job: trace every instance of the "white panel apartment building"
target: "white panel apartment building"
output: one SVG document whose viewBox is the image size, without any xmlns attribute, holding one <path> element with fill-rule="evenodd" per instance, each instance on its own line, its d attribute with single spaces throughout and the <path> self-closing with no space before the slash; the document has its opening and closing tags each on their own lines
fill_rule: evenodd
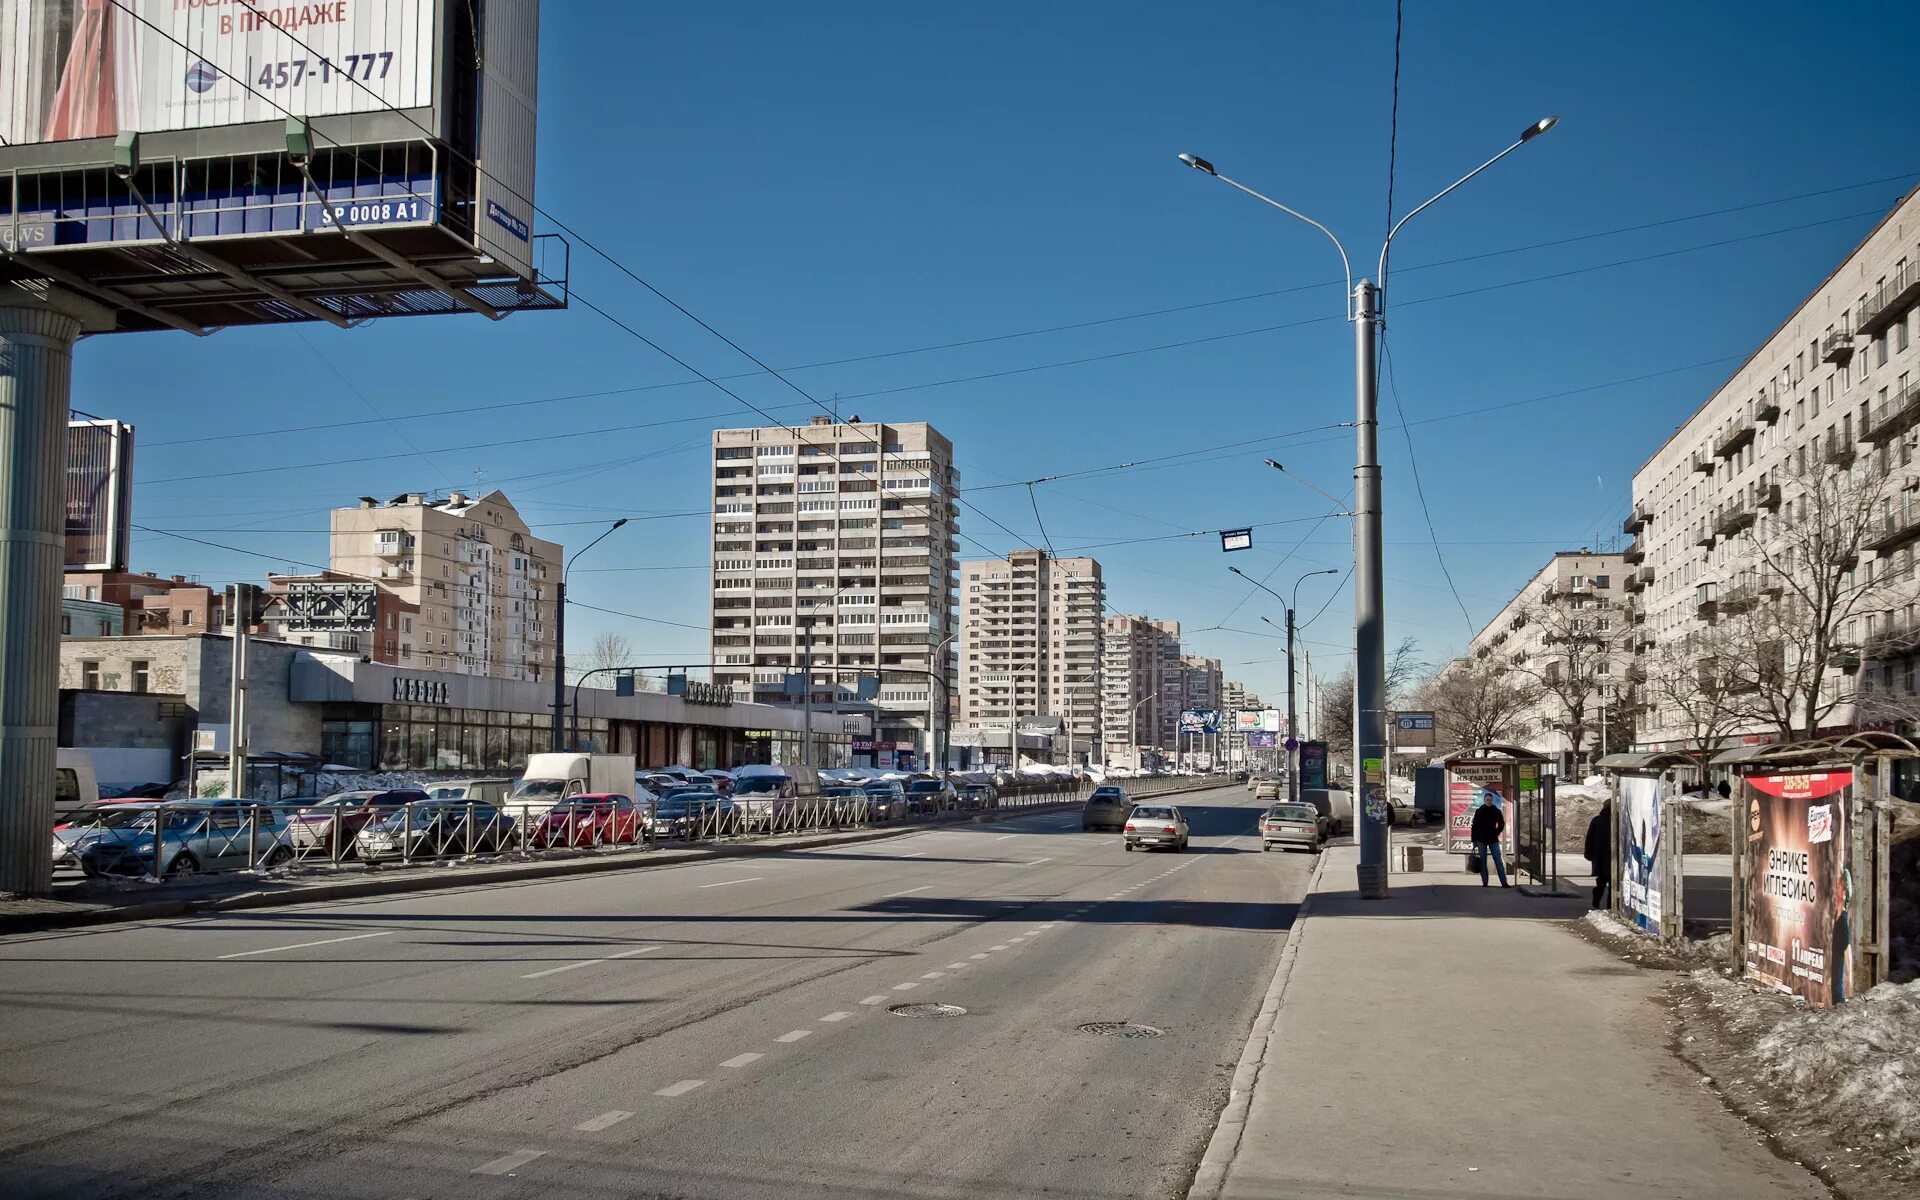
<svg viewBox="0 0 1920 1200">
<path fill-rule="evenodd" d="M 713 432 L 712 658 L 715 681 L 732 687 L 741 698 L 770 703 L 798 702 L 781 691 L 787 674 L 800 672 L 804 643 L 811 641 L 813 703 L 874 714 L 876 742 L 923 747 L 930 700 L 946 698 L 934 678 L 952 683 L 946 647 L 955 631 L 957 486 L 951 442 L 926 423 L 835 422 L 822 415 L 806 426 L 724 429 Z M 878 701 L 858 701 L 859 676 L 880 675 Z"/>
<path fill-rule="evenodd" d="M 1911 593 L 1915 539 L 1920 537 L 1911 428 L 1920 409 L 1920 315 L 1920 190 L 1901 201 L 1822 283 L 1635 473 L 1626 532 L 1636 535 L 1625 556 L 1636 568 L 1632 579 L 1645 620 L 1635 648 L 1646 655 L 1657 645 L 1680 643 L 1738 596 L 1755 554 L 1749 535 L 1775 539 L 1803 491 L 1795 470 L 1873 462 L 1905 480 L 1889 486 L 1893 500 L 1858 568 Z M 1911 623 L 1911 604 L 1861 616 L 1851 638 L 1869 659 L 1860 678 L 1913 691 L 1912 651 L 1895 661 L 1875 663 L 1873 637 L 1892 621 L 1901 629 Z M 1643 748 L 1677 746 L 1690 732 L 1676 710 L 1656 705 L 1641 720 L 1635 743 Z M 1833 671 L 1826 680 L 1827 695 L 1851 696 L 1855 681 Z M 1822 724 L 1843 727 L 1854 721 L 1852 707 L 1844 702 Z"/>
<path fill-rule="evenodd" d="M 1609 732 L 1632 727 L 1632 714 L 1624 707 L 1630 699 L 1632 616 L 1627 585 L 1628 568 L 1621 554 L 1598 554 L 1583 550 L 1558 552 L 1469 643 L 1466 660 L 1518 675 L 1542 691 L 1539 701 L 1515 721 L 1524 730 L 1514 736 L 1517 744 L 1556 761 L 1562 774 L 1576 770 L 1568 730 L 1568 697 L 1578 697 L 1582 710 L 1581 760 L 1590 761 L 1605 729 Z M 1560 679 L 1577 671 L 1586 682 L 1578 686 L 1561 686 Z M 1566 638 L 1580 638 L 1579 648 L 1567 648 Z"/>
<path fill-rule="evenodd" d="M 1171 752 L 1175 746 L 1179 712 L 1185 692 L 1185 678 L 1181 663 L 1180 622 L 1123 614 L 1107 618 L 1104 628 L 1102 690 L 1103 739 L 1108 760 L 1118 762 L 1137 748 Z"/>
<path fill-rule="evenodd" d="M 1099 563 L 1091 558 L 1055 558 L 1040 549 L 1023 549 L 1004 559 L 968 560 L 961 564 L 961 667 L 959 716 L 962 722 L 983 725 L 1003 724 L 1015 716 L 1058 715 L 1071 733 L 1077 759 L 1095 757 L 1101 734 L 1101 658 L 1104 587 Z"/>
<path fill-rule="evenodd" d="M 420 609 L 417 616 L 387 610 L 390 625 L 373 633 L 382 660 L 416 668 L 527 681 L 551 678 L 554 587 L 561 569 L 562 546 L 536 537 L 504 495 L 497 489 L 477 498 L 457 490 L 442 500 L 411 492 L 383 502 L 363 496 L 358 506 L 331 511 L 330 562 L 333 571 L 375 580 L 383 590 Z"/>
</svg>

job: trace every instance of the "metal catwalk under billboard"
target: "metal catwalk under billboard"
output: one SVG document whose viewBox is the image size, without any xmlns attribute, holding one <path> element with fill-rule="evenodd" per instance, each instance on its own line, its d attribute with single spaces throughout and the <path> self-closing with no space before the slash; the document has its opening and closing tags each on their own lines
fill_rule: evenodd
<svg viewBox="0 0 1920 1200">
<path fill-rule="evenodd" d="M 1844 1001 L 1851 963 L 1850 878 L 1847 871 L 1848 809 L 1854 780 L 1851 770 L 1746 777 L 1739 792 L 1745 813 L 1745 962 L 1748 975 L 1821 1008 Z"/>
<path fill-rule="evenodd" d="M 113 136 L 123 130 L 146 132 L 208 128 L 286 118 L 426 107 L 434 102 L 437 0 L 328 0 L 318 3 L 148 0 L 0 0 L 0 135 L 14 145 Z"/>
</svg>

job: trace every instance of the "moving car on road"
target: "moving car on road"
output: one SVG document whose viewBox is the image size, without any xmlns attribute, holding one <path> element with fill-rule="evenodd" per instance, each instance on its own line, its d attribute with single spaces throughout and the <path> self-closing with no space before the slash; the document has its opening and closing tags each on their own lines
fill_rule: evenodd
<svg viewBox="0 0 1920 1200">
<path fill-rule="evenodd" d="M 1151 847 L 1168 847 L 1183 853 L 1188 847 L 1189 831 L 1187 821 L 1175 805 L 1142 804 L 1134 807 L 1128 815 L 1123 826 L 1126 850 L 1143 849 Z"/>
<path fill-rule="evenodd" d="M 1126 794 L 1120 787 L 1113 785 L 1102 785 L 1094 790 L 1089 796 L 1083 807 L 1082 832 L 1097 829 L 1124 829 L 1131 805 Z"/>
<path fill-rule="evenodd" d="M 953 784 L 943 779 L 927 779 L 910 782 L 906 789 L 910 812 L 933 815 L 954 810 L 958 805 L 958 796 Z"/>
<path fill-rule="evenodd" d="M 1264 778 L 1252 785 L 1254 799 L 1273 802 L 1285 799 L 1287 790 L 1285 781 L 1277 778 Z"/>
<path fill-rule="evenodd" d="M 1328 833 L 1328 824 L 1310 804 L 1276 803 L 1262 817 L 1260 831 L 1262 852 L 1271 850 L 1274 845 L 1302 846 L 1310 852 L 1317 852 L 1325 841 Z"/>
<path fill-rule="evenodd" d="M 959 803 L 961 808 L 968 811 L 981 811 L 995 807 L 995 795 L 991 786 L 983 783 L 970 783 L 961 788 L 959 794 Z"/>
</svg>

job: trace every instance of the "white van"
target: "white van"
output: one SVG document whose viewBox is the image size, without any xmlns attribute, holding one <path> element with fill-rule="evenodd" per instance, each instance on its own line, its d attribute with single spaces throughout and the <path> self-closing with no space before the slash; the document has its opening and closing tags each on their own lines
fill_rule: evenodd
<svg viewBox="0 0 1920 1200">
<path fill-rule="evenodd" d="M 514 780 L 507 778 L 492 778 L 432 783 L 423 786 L 429 799 L 439 801 L 467 801 L 498 806 L 503 805 L 513 790 Z"/>
<path fill-rule="evenodd" d="M 817 798 L 820 794 L 821 783 L 817 769 L 807 766 L 771 764 L 742 766 L 734 769 L 733 803 L 738 808 L 747 827 L 759 829 L 778 828 L 793 812 L 797 802 Z"/>
<path fill-rule="evenodd" d="M 57 748 L 54 790 L 54 813 L 57 818 L 63 818 L 78 810 L 92 805 L 100 799 L 98 786 L 90 753 L 86 749 Z"/>
</svg>

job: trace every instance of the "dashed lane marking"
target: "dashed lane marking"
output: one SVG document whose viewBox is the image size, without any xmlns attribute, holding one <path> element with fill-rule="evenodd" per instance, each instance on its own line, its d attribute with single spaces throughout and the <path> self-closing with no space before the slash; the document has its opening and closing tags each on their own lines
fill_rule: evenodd
<svg viewBox="0 0 1920 1200">
<path fill-rule="evenodd" d="M 1004 951 L 1010 947 L 1006 944 L 1000 944 L 990 947 L 990 952 Z"/>
<path fill-rule="evenodd" d="M 523 975 L 522 979 L 536 979 L 585 967 L 631 957 L 661 948 L 656 945 L 639 947 L 601 958 L 575 962 Z"/>
<path fill-rule="evenodd" d="M 925 973 L 920 977 L 923 979 L 935 979 L 944 977 L 945 972 L 941 971 L 930 971 Z"/>
<path fill-rule="evenodd" d="M 775 1041 L 781 1043 L 792 1043 L 797 1042 L 811 1035 L 813 1031 L 809 1029 L 797 1029 L 776 1037 Z"/>
<path fill-rule="evenodd" d="M 964 961 L 946 964 L 947 970 L 958 970 L 967 968 L 970 964 Z"/>
<path fill-rule="evenodd" d="M 716 882 L 698 886 L 703 889 L 714 888 L 761 880 L 765 877 L 745 877 L 743 878 Z"/>
<path fill-rule="evenodd" d="M 678 1097 L 694 1090 L 704 1085 L 705 1080 L 682 1080 L 657 1090 L 652 1094 L 663 1097 Z"/>
<path fill-rule="evenodd" d="M 931 889 L 933 885 L 924 885 L 922 886 L 886 894 L 889 897 L 895 897 L 913 894 Z"/>
<path fill-rule="evenodd" d="M 844 1020 L 854 1015 L 853 1013 L 845 1011 L 838 1011 L 819 1018 L 822 1023 L 832 1023 Z"/>
<path fill-rule="evenodd" d="M 741 1068 L 761 1059 L 765 1055 L 755 1052 L 747 1052 L 735 1056 L 719 1064 L 722 1068 L 735 1069 Z"/>
<path fill-rule="evenodd" d="M 984 952 L 980 953 L 976 953 L 969 956 L 972 959 L 977 961 L 986 959 L 989 955 Z"/>
<path fill-rule="evenodd" d="M 507 1175 L 521 1167 L 545 1155 L 546 1151 L 532 1150 L 519 1150 L 495 1159 L 475 1168 L 472 1173 L 500 1176 Z"/>
<path fill-rule="evenodd" d="M 911 990 L 917 988 L 918 984 L 914 982 L 906 982 L 894 985 L 892 990 L 899 991 Z"/>
<path fill-rule="evenodd" d="M 618 1110 L 612 1110 L 574 1126 L 576 1130 L 588 1132 L 600 1132 L 634 1116 L 633 1112 Z"/>
<path fill-rule="evenodd" d="M 904 859 L 915 857 L 924 856 L 928 851 L 923 850 L 896 856 L 895 857 Z"/>
<path fill-rule="evenodd" d="M 392 930 L 357 934 L 295 944 L 220 955 L 216 960 L 226 960 L 306 948 L 391 935 L 400 931 Z"/>
<path fill-rule="evenodd" d="M 863 1005 L 875 1005 L 883 1003 L 890 998 L 883 994 L 866 997 L 858 1002 Z"/>
</svg>

